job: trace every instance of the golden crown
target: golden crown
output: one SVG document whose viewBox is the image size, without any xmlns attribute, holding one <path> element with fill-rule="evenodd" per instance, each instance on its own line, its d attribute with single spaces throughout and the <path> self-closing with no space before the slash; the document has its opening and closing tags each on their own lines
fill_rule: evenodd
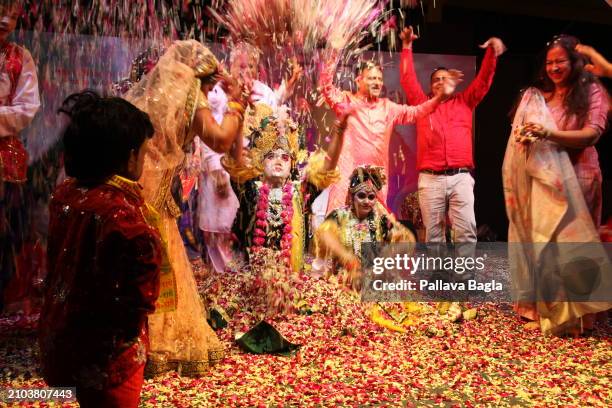
<svg viewBox="0 0 612 408">
<path fill-rule="evenodd" d="M 282 149 L 291 155 L 295 163 L 302 163 L 307 157 L 307 152 L 300 148 L 300 130 L 298 126 L 290 117 L 286 107 L 281 107 L 274 109 L 268 105 L 261 103 L 255 105 L 253 112 L 247 114 L 246 122 L 244 128 L 245 136 L 250 142 L 251 147 L 250 152 L 253 165 L 263 173 L 263 161 L 265 156 L 271 151 L 278 149 Z"/>
</svg>

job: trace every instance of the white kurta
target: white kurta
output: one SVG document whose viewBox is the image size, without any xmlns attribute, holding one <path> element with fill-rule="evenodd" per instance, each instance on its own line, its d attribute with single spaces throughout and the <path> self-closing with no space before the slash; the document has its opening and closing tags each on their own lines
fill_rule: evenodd
<svg viewBox="0 0 612 408">
<path fill-rule="evenodd" d="M 20 47 L 22 54 L 22 69 L 17 83 L 12 101 L 9 100 L 11 91 L 11 83 L 9 75 L 5 72 L 0 72 L 0 137 L 16 136 L 31 123 L 40 106 L 40 101 L 36 68 L 35 64 L 31 55 L 25 48 Z"/>
</svg>

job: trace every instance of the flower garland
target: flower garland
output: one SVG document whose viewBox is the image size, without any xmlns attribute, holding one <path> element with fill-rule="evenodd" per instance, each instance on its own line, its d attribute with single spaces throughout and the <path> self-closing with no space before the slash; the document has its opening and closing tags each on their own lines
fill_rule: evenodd
<svg viewBox="0 0 612 408">
<path fill-rule="evenodd" d="M 282 189 L 283 193 L 281 203 L 282 236 L 280 244 L 281 256 L 288 267 L 291 267 L 292 231 L 293 209 L 293 188 L 292 183 L 286 183 Z M 268 221 L 268 211 L 270 203 L 269 197 L 271 189 L 269 185 L 264 183 L 260 190 L 259 198 L 256 209 L 256 219 L 253 243 L 255 252 L 260 248 L 265 246 L 269 226 Z"/>
<path fill-rule="evenodd" d="M 359 220 L 349 208 L 349 222 L 347 223 L 345 232 L 348 246 L 352 248 L 354 254 L 359 258 L 361 254 L 361 244 L 365 242 L 371 242 L 376 239 L 376 222 L 374 212 L 369 213 L 364 222 Z"/>
</svg>

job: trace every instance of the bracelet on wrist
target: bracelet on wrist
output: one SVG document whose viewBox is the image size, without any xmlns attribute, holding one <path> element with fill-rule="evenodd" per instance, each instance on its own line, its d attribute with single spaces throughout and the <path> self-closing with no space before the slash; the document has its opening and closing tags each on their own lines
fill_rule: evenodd
<svg viewBox="0 0 612 408">
<path fill-rule="evenodd" d="M 240 112 L 234 109 L 228 109 L 225 114 L 226 115 L 230 115 L 235 116 L 240 120 L 238 121 L 243 121 L 243 114 Z"/>
<path fill-rule="evenodd" d="M 341 131 L 345 130 L 347 126 L 347 122 L 345 121 L 339 121 L 337 118 L 334 122 L 334 126 L 340 131 Z"/>
<path fill-rule="evenodd" d="M 236 101 L 232 101 L 228 102 L 228 108 L 231 110 L 235 110 L 242 114 L 244 114 L 245 110 L 246 110 L 245 106 L 241 103 Z"/>
</svg>

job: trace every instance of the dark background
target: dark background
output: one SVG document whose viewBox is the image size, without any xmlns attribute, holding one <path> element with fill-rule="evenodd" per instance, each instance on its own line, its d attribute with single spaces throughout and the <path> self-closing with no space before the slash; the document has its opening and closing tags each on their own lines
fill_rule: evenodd
<svg viewBox="0 0 612 408">
<path fill-rule="evenodd" d="M 484 52 L 477 46 L 492 36 L 500 37 L 509 49 L 500 57 L 492 86 L 488 94 L 477 108 L 474 128 L 476 173 L 475 178 L 476 216 L 478 225 L 487 224 L 497 235 L 498 240 L 507 240 L 507 224 L 501 175 L 501 168 L 511 123 L 508 115 L 521 89 L 529 85 L 539 67 L 538 60 L 546 44 L 554 35 L 562 33 L 577 36 L 583 44 L 592 45 L 610 60 L 612 56 L 612 8 L 603 0 L 545 1 L 507 0 L 437 0 L 435 9 L 432 2 L 423 2 L 425 9 L 407 10 L 407 21 L 414 25 L 419 24 L 421 38 L 414 43 L 415 53 L 428 53 L 478 55 L 478 67 Z M 604 195 L 603 222 L 612 214 L 612 165 L 610 161 L 612 146 L 612 132 L 608 129 L 597 144 L 601 166 L 604 176 Z M 610 93 L 612 83 L 610 80 L 602 80 Z"/>
</svg>

